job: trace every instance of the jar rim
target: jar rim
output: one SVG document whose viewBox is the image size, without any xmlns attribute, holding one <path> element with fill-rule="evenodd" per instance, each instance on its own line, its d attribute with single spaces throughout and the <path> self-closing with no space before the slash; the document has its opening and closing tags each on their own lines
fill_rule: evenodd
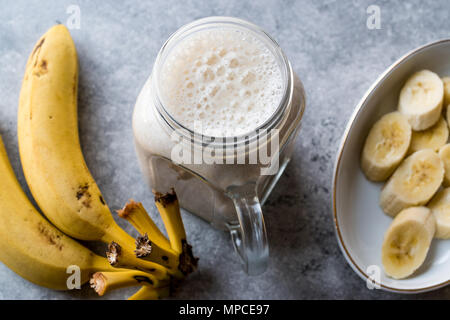
<svg viewBox="0 0 450 320">
<path fill-rule="evenodd" d="M 153 68 L 151 82 L 155 106 L 158 112 L 161 116 L 166 124 L 173 130 L 178 130 L 186 138 L 193 142 L 204 144 L 206 140 L 209 146 L 216 141 L 223 146 L 224 141 L 229 141 L 234 139 L 247 142 L 258 138 L 258 132 L 267 132 L 274 128 L 282 119 L 286 109 L 290 102 L 292 97 L 293 85 L 293 72 L 290 64 L 282 49 L 274 39 L 260 27 L 252 23 L 242 19 L 232 17 L 218 16 L 213 16 L 196 20 L 181 27 L 168 38 L 161 48 L 157 56 Z M 237 136 L 223 136 L 217 137 L 200 134 L 182 124 L 164 107 L 159 86 L 159 75 L 168 53 L 178 42 L 193 33 L 203 29 L 220 26 L 220 25 L 236 27 L 252 33 L 256 35 L 268 45 L 281 67 L 281 71 L 283 79 L 283 89 L 282 98 L 277 107 L 270 117 L 263 123 L 251 131 Z M 198 141 L 200 135 L 202 141 Z"/>
</svg>

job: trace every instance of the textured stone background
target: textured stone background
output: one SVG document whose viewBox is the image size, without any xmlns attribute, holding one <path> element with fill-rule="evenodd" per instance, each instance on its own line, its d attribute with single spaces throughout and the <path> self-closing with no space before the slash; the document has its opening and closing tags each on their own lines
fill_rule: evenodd
<svg viewBox="0 0 450 320">
<path fill-rule="evenodd" d="M 281 45 L 304 84 L 307 94 L 307 109 L 293 160 L 264 208 L 271 246 L 271 261 L 269 270 L 260 277 L 248 277 L 241 271 L 227 234 L 213 229 L 206 223 L 188 214 L 184 214 L 187 230 L 196 253 L 200 258 L 200 268 L 184 285 L 177 297 L 187 299 L 310 299 L 325 298 L 330 299 L 450 298 L 450 287 L 426 294 L 407 296 L 368 290 L 365 284 L 348 266 L 337 245 L 331 217 L 331 185 L 334 160 L 341 135 L 353 109 L 363 94 L 382 71 L 406 52 L 422 44 L 450 36 L 449 1 L 376 1 L 244 1 L 240 0 L 204 1 L 42 1 L 15 0 L 2 2 L 0 13 L 0 132 L 3 136 L 15 170 L 26 189 L 17 153 L 16 122 L 17 102 L 26 60 L 35 42 L 47 29 L 57 22 L 67 23 L 66 9 L 71 4 L 78 4 L 81 10 L 81 29 L 71 31 L 77 47 L 80 63 L 80 86 L 79 109 L 81 140 L 87 162 L 111 208 L 118 209 L 131 197 L 144 202 L 154 218 L 158 219 L 152 201 L 152 196 L 140 174 L 132 143 L 131 115 L 138 92 L 148 76 L 159 48 L 172 32 L 194 19 L 214 15 L 236 16 L 252 21 L 267 30 Z M 17 299 L 96 298 L 89 289 L 67 293 L 43 289 L 24 280 L 0 264 L 0 299 Z M 370 30 L 366 27 L 367 7 L 375 3 L 381 7 L 381 30 Z M 135 290 L 125 290 L 112 293 L 109 298 L 125 298 Z"/>
</svg>

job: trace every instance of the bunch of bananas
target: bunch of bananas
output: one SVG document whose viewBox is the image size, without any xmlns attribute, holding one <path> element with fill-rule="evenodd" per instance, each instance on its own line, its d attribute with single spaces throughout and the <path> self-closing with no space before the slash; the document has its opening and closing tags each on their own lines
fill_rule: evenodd
<svg viewBox="0 0 450 320">
<path fill-rule="evenodd" d="M 3 143 L 0 137 L 0 174 L 2 181 L 0 188 L 0 260 L 19 275 L 36 284 L 58 290 L 67 289 L 67 267 L 74 265 L 81 269 L 80 283 L 89 282 L 98 294 L 102 295 L 111 290 L 128 286 L 143 286 L 129 299 L 156 299 L 168 296 L 173 285 L 195 270 L 197 262 L 192 253 L 192 248 L 188 245 L 176 195 L 173 190 L 167 194 L 155 194 L 155 201 L 167 231 L 169 239 L 160 231 L 140 203 L 131 200 L 118 214 L 128 221 L 142 234 L 135 240 L 117 225 L 84 160 L 79 141 L 77 118 L 78 63 L 75 46 L 68 30 L 62 25 L 55 25 L 39 39 L 28 60 L 19 100 L 18 119 L 18 137 L 21 162 L 27 183 L 36 202 L 49 222 L 35 209 L 21 188 L 10 165 Z M 95 254 L 73 239 L 108 242 L 107 258 Z"/>
</svg>

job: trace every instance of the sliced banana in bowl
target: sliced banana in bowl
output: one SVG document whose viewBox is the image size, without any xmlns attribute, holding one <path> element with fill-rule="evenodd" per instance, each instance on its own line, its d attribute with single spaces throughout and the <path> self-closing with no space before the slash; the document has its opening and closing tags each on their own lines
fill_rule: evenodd
<svg viewBox="0 0 450 320">
<path fill-rule="evenodd" d="M 447 143 L 449 135 L 449 131 L 447 123 L 442 116 L 440 117 L 437 123 L 428 129 L 421 131 L 412 131 L 411 143 L 407 154 L 411 154 L 419 150 L 426 149 L 431 149 L 437 151 L 443 146 Z"/>
<path fill-rule="evenodd" d="M 389 227 L 385 234 L 382 247 L 382 262 L 386 274 L 395 279 L 403 279 L 413 274 L 424 262 L 428 252 L 430 245 L 435 233 L 436 225 L 434 217 L 429 209 L 425 207 L 410 207 L 400 212 L 395 218 Z"/>
<path fill-rule="evenodd" d="M 450 103 L 450 77 L 444 77 L 441 79 L 444 85 L 444 103 L 443 107 L 444 109 L 447 108 Z"/>
<path fill-rule="evenodd" d="M 433 198 L 428 205 L 428 207 L 431 211 L 436 221 L 436 232 L 435 237 L 439 239 L 450 239 L 450 188 L 446 188 L 437 193 Z"/>
<path fill-rule="evenodd" d="M 440 148 L 439 151 L 439 156 L 441 159 L 443 163 L 445 171 L 443 184 L 446 188 L 450 186 L 450 144 L 446 144 Z"/>
<path fill-rule="evenodd" d="M 385 115 L 379 120 L 375 124 L 370 131 L 366 139 L 361 158 L 361 167 L 367 178 L 373 181 L 384 181 L 389 177 L 405 156 L 410 144 L 412 132 L 411 127 L 406 117 L 399 112 L 393 112 Z"/>
<path fill-rule="evenodd" d="M 407 80 L 400 93 L 398 108 L 400 112 L 407 116 L 412 128 L 417 131 L 428 129 L 437 122 L 441 114 L 444 95 L 444 86 L 440 77 L 434 72 L 427 70 L 422 70 L 415 73 Z"/>
<path fill-rule="evenodd" d="M 385 213 L 394 217 L 402 210 L 412 206 L 420 206 L 426 204 L 433 196 L 442 184 L 444 173 L 444 167 L 442 162 L 437 153 L 430 149 L 426 149 L 415 152 L 403 161 L 383 187 L 380 196 L 380 206 Z"/>
<path fill-rule="evenodd" d="M 382 74 L 366 93 L 356 108 L 346 129 L 337 156 L 333 184 L 333 216 L 338 242 L 345 258 L 356 273 L 363 278 L 369 288 L 375 287 L 399 293 L 415 293 L 433 290 L 450 284 L 450 240 L 439 239 L 439 223 L 435 222 L 435 237 L 431 240 L 414 240 L 431 238 L 424 230 L 430 230 L 428 219 L 412 219 L 411 216 L 432 216 L 435 220 L 448 209 L 444 210 L 446 201 L 439 190 L 444 179 L 444 171 L 448 171 L 448 181 L 443 184 L 450 183 L 450 143 L 447 147 L 448 130 L 443 124 L 450 113 L 447 99 L 450 80 L 438 77 L 450 76 L 450 39 L 426 45 L 411 52 L 396 62 Z M 397 111 L 407 118 L 411 128 L 410 148 L 398 164 L 392 164 L 393 154 L 401 158 L 401 152 L 388 149 L 386 141 L 397 141 L 390 138 L 382 142 L 368 142 L 370 135 L 376 136 L 376 124 L 385 116 Z M 392 252 L 396 246 L 398 258 L 407 253 L 401 272 L 388 271 L 383 262 L 383 244 L 388 243 L 390 238 L 396 245 L 384 252 Z M 422 213 L 411 215 L 401 223 L 397 222 L 403 211 L 419 207 Z M 372 149 L 372 154 L 363 159 L 364 148 Z M 385 155 L 376 159 L 374 149 Z M 389 169 L 391 165 L 395 169 L 389 175 Z M 387 182 L 380 183 L 387 176 Z M 384 169 L 377 171 L 378 166 Z"/>
</svg>

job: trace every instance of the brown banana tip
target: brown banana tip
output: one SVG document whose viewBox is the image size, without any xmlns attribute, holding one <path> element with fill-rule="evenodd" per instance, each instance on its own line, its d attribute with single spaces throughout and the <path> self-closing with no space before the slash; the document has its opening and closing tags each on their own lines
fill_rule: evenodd
<svg viewBox="0 0 450 320">
<path fill-rule="evenodd" d="M 141 202 L 137 202 L 132 199 L 130 199 L 122 209 L 116 211 L 121 218 L 127 218 L 134 210 L 140 206 L 141 206 Z"/>
<path fill-rule="evenodd" d="M 177 196 L 175 192 L 174 188 L 170 188 L 172 189 L 167 193 L 163 194 L 159 192 L 154 192 L 155 198 L 155 202 L 159 202 L 164 206 L 174 203 L 176 200 L 177 202 Z"/>
<path fill-rule="evenodd" d="M 117 264 L 119 260 L 119 257 L 121 253 L 121 248 L 119 244 L 113 241 L 108 245 L 108 249 L 106 253 L 107 259 L 109 263 L 113 266 Z"/>
<path fill-rule="evenodd" d="M 135 242 L 136 246 L 136 250 L 134 251 L 136 255 L 136 257 L 141 258 L 148 256 L 152 251 L 152 244 L 148 237 L 148 236 L 147 232 L 143 235 L 144 236 L 140 235 L 137 237 Z"/>
<path fill-rule="evenodd" d="M 42 37 L 39 42 L 34 48 L 32 53 L 32 57 L 35 54 L 38 49 L 40 49 L 45 41 L 45 37 Z"/>
<path fill-rule="evenodd" d="M 94 273 L 90 280 L 90 285 L 100 297 L 104 295 L 106 286 L 105 287 L 106 280 L 104 276 L 101 272 Z"/>
<path fill-rule="evenodd" d="M 182 273 L 186 276 L 193 272 L 197 269 L 199 258 L 194 257 L 192 249 L 192 246 L 188 244 L 186 240 L 182 240 L 182 252 L 179 257 L 179 261 L 180 261 L 178 268 Z"/>
</svg>

